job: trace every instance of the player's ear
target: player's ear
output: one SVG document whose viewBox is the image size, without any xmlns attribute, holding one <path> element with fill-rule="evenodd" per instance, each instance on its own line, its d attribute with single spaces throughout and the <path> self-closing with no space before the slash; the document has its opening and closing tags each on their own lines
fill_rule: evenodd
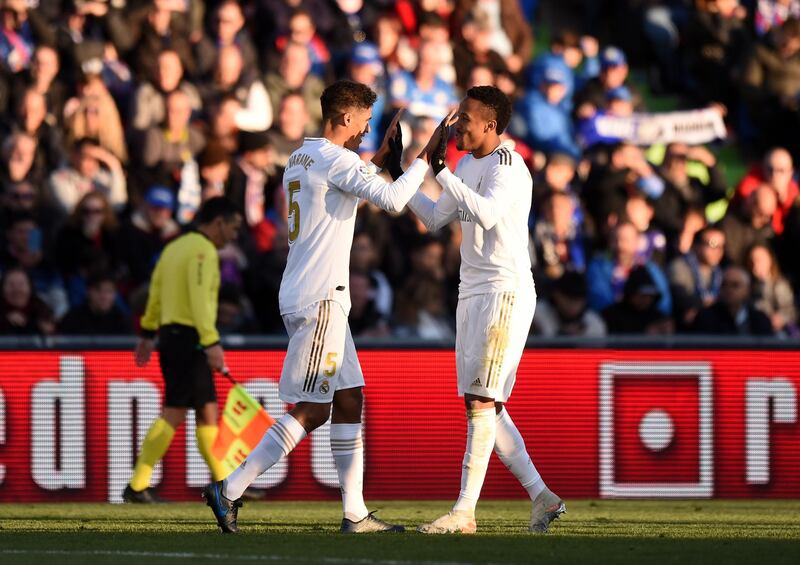
<svg viewBox="0 0 800 565">
<path fill-rule="evenodd" d="M 351 112 L 344 112 L 341 117 L 343 125 L 346 127 L 350 126 L 350 125 L 352 121 L 353 117 Z"/>
<path fill-rule="evenodd" d="M 497 129 L 497 121 L 495 120 L 491 120 L 489 121 L 488 121 L 485 128 L 485 132 L 488 132 L 493 131 Z"/>
</svg>

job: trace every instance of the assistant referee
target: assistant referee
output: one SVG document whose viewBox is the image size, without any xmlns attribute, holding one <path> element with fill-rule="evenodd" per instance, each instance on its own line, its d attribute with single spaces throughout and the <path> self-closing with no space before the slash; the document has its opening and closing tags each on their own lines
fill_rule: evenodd
<svg viewBox="0 0 800 565">
<path fill-rule="evenodd" d="M 141 322 L 142 334 L 136 345 L 135 360 L 140 368 L 147 364 L 154 349 L 154 337 L 158 334 L 159 360 L 165 386 L 163 414 L 151 425 L 142 445 L 131 480 L 123 492 L 123 500 L 133 503 L 149 503 L 158 501 L 150 486 L 153 468 L 166 452 L 178 427 L 185 421 L 187 409 L 195 409 L 197 445 L 215 480 L 223 479 L 221 465 L 212 457 L 211 450 L 217 435 L 217 404 L 212 372 L 224 369 L 224 355 L 216 325 L 220 278 L 218 250 L 236 238 L 240 230 L 242 219 L 235 205 L 225 197 L 216 197 L 204 202 L 196 216 L 196 229 L 183 235 L 165 247 L 152 275 L 146 309 Z"/>
</svg>

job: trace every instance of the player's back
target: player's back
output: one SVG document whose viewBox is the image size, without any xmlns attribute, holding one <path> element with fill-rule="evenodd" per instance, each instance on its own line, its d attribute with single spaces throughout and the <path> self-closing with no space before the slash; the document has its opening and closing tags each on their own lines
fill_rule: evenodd
<svg viewBox="0 0 800 565">
<path fill-rule="evenodd" d="M 287 194 L 289 252 L 279 294 L 280 312 L 284 314 L 298 311 L 320 300 L 335 300 L 348 312 L 350 307 L 349 278 L 349 259 L 353 236 L 358 198 L 331 185 L 329 180 L 331 166 L 338 161 L 358 159 L 354 153 L 323 138 L 306 138 L 302 146 L 289 157 L 282 184 Z"/>
<path fill-rule="evenodd" d="M 458 212 L 462 227 L 461 264 L 459 295 L 463 297 L 477 294 L 529 288 L 534 289 L 529 251 L 528 220 L 532 198 L 532 178 L 523 158 L 504 142 L 494 152 L 480 159 L 467 155 L 459 161 L 454 174 L 477 193 L 485 196 L 490 191 L 504 201 L 503 212 L 492 229 L 485 229 L 466 211 L 460 208 Z"/>
</svg>

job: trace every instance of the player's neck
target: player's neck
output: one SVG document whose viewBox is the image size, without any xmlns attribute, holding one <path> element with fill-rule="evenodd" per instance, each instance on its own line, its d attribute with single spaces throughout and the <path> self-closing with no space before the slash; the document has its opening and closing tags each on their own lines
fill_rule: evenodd
<svg viewBox="0 0 800 565">
<path fill-rule="evenodd" d="M 487 138 L 480 146 L 472 151 L 472 156 L 477 159 L 482 158 L 490 154 L 500 146 L 501 142 L 499 136 L 492 136 L 491 138 Z"/>
<path fill-rule="evenodd" d="M 322 137 L 334 144 L 344 147 L 348 137 L 347 132 L 340 128 L 334 127 L 330 122 L 326 122 L 323 127 Z"/>
</svg>

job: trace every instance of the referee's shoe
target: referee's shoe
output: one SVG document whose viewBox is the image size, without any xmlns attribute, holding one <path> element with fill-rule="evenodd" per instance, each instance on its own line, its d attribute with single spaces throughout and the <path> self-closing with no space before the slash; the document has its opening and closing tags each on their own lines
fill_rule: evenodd
<svg viewBox="0 0 800 565">
<path fill-rule="evenodd" d="M 205 500 L 207 505 L 211 508 L 223 533 L 237 533 L 238 529 L 237 524 L 238 510 L 243 504 L 241 499 L 234 500 L 230 500 L 223 495 L 223 481 L 217 481 L 206 486 L 202 491 L 202 495 Z"/>
</svg>

